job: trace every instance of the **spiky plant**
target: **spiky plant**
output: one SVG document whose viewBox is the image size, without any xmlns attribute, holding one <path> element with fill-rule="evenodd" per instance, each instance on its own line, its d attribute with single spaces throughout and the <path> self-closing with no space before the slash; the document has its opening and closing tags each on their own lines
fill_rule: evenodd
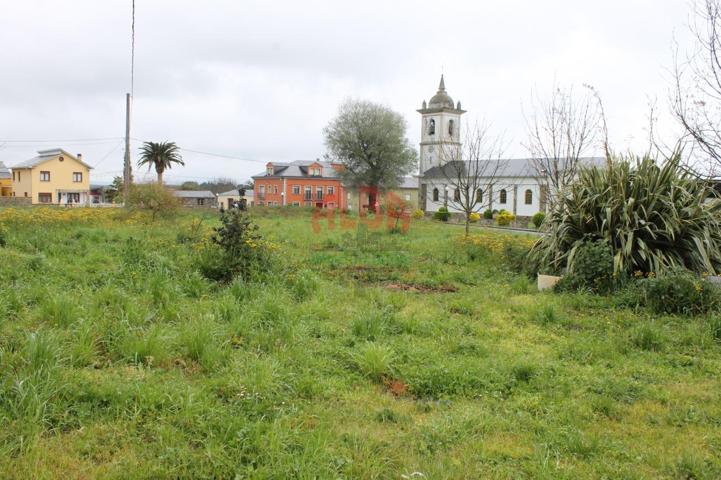
<svg viewBox="0 0 721 480">
<path fill-rule="evenodd" d="M 575 255 L 582 243 L 601 239 L 609 243 L 613 256 L 614 276 L 629 274 L 637 271 L 658 273 L 673 267 L 682 267 L 697 272 L 715 273 L 721 271 L 721 201 L 717 199 L 709 184 L 692 175 L 680 165 L 680 155 L 660 164 L 650 157 L 613 158 L 603 167 L 581 168 L 577 179 L 557 201 L 545 221 L 546 233 L 533 247 L 531 258 L 544 268 L 552 270 L 573 269 Z"/>
</svg>

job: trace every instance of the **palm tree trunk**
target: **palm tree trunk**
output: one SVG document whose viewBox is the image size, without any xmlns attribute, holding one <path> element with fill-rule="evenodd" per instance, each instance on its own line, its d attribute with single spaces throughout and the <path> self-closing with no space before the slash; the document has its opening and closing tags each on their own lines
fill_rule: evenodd
<svg viewBox="0 0 721 480">
<path fill-rule="evenodd" d="M 158 184 L 162 186 L 163 184 L 163 173 L 162 171 L 158 171 L 157 174 L 157 180 Z"/>
</svg>

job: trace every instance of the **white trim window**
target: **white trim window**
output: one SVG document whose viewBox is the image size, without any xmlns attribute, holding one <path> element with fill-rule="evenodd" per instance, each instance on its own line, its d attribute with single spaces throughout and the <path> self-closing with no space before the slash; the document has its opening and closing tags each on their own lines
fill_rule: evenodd
<svg viewBox="0 0 721 480">
<path fill-rule="evenodd" d="M 43 182 L 49 182 L 50 180 L 50 172 L 48 171 L 40 171 L 40 181 Z"/>
<path fill-rule="evenodd" d="M 81 172 L 73 172 L 72 176 L 73 180 L 73 183 L 82 183 L 83 179 L 83 173 Z"/>
</svg>

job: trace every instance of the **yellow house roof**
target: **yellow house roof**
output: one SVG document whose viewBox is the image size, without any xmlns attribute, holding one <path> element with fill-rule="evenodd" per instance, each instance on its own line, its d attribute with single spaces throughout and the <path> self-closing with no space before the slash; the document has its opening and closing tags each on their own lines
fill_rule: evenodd
<svg viewBox="0 0 721 480">
<path fill-rule="evenodd" d="M 54 149 L 38 151 L 38 156 L 31 158 L 12 167 L 14 169 L 31 169 L 56 157 L 61 155 L 70 158 L 89 169 L 93 168 L 75 156 L 62 149 L 58 148 Z"/>
</svg>

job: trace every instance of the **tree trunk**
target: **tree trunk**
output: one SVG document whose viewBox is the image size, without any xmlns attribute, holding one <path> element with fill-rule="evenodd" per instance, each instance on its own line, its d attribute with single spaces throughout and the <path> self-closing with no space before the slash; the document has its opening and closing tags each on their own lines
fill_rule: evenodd
<svg viewBox="0 0 721 480">
<path fill-rule="evenodd" d="M 465 220 L 465 235 L 466 237 L 469 236 L 470 215 L 469 213 L 468 213 L 466 213 Z"/>
<path fill-rule="evenodd" d="M 158 171 L 157 174 L 157 181 L 158 185 L 163 185 L 163 173 L 162 171 Z"/>
</svg>

